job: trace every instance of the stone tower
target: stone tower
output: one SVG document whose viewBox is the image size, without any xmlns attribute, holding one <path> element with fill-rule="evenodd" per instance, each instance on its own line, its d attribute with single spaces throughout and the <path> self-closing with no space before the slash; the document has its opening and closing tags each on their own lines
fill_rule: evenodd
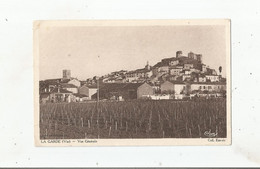
<svg viewBox="0 0 260 169">
<path fill-rule="evenodd" d="M 178 58 L 182 56 L 182 51 L 177 51 L 176 54 L 176 58 Z"/>
<path fill-rule="evenodd" d="M 199 62 L 202 63 L 202 54 L 197 54 L 196 57 Z"/>
<path fill-rule="evenodd" d="M 188 54 L 188 58 L 193 59 L 194 59 L 194 53 L 193 52 L 189 52 Z"/>
<path fill-rule="evenodd" d="M 63 79 L 70 79 L 71 77 L 71 70 L 63 70 Z"/>
</svg>

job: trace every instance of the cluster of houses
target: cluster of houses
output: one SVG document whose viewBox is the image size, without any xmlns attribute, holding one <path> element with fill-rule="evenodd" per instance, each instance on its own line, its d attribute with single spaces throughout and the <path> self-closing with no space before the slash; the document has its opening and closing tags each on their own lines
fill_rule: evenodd
<svg viewBox="0 0 260 169">
<path fill-rule="evenodd" d="M 202 63 L 202 55 L 191 52 L 187 56 L 183 56 L 181 51 L 176 51 L 176 57 L 162 59 L 162 60 L 153 66 L 150 66 L 148 62 L 144 68 L 131 71 L 122 70 L 110 73 L 101 77 L 96 77 L 90 78 L 85 81 L 81 81 L 71 77 L 71 70 L 63 70 L 63 77 L 56 79 L 48 79 L 39 82 L 40 96 L 40 102 L 44 103 L 47 102 L 79 102 L 91 100 L 128 100 L 144 98 L 157 100 L 162 99 L 182 99 L 186 97 L 192 98 L 195 97 L 225 97 L 226 85 L 226 79 L 221 77 L 221 69 L 219 70 L 219 74 L 214 70 Z"/>
<path fill-rule="evenodd" d="M 115 72 L 113 72 L 102 77 L 102 81 L 105 83 L 135 83 L 150 82 L 153 84 L 160 84 L 166 80 L 171 81 L 207 82 L 217 82 L 221 81 L 221 76 L 217 74 L 216 70 L 209 67 L 202 63 L 202 55 L 191 52 L 188 53 L 188 56 L 183 56 L 181 51 L 176 51 L 176 57 L 166 58 L 163 59 L 159 62 L 153 66 L 150 66 L 148 62 L 144 68 L 130 71 L 123 70 Z"/>
<path fill-rule="evenodd" d="M 40 100 L 40 102 L 44 103 L 49 102 L 75 102 L 79 101 L 90 100 L 92 95 L 93 95 L 98 92 L 97 91 L 97 86 L 93 85 L 89 85 L 87 86 L 81 83 L 83 82 L 78 80 L 79 79 L 73 78 L 71 76 L 71 71 L 69 70 L 63 70 L 63 78 L 51 79 L 44 80 L 39 82 Z"/>
</svg>

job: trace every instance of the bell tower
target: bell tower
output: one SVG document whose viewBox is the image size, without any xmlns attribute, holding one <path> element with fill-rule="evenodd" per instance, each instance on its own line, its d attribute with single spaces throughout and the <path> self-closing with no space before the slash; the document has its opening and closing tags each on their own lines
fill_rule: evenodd
<svg viewBox="0 0 260 169">
<path fill-rule="evenodd" d="M 148 60 L 147 63 L 145 67 L 146 70 L 150 70 L 151 69 L 151 65 L 150 67 Z"/>
<path fill-rule="evenodd" d="M 63 79 L 70 79 L 71 77 L 71 70 L 63 70 Z"/>
</svg>

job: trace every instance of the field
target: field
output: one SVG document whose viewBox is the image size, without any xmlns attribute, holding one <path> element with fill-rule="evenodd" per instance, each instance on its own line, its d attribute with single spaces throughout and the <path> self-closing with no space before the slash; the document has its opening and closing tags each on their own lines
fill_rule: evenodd
<svg viewBox="0 0 260 169">
<path fill-rule="evenodd" d="M 210 137 L 209 133 L 217 133 L 217 135 L 212 137 L 225 138 L 226 136 L 226 99 L 215 99 L 213 100 L 184 101 L 164 100 L 157 101 L 145 100 L 139 100 L 119 102 L 108 102 L 76 103 L 56 103 L 40 104 L 40 139 L 74 139 L 97 138 L 201 138 Z"/>
</svg>

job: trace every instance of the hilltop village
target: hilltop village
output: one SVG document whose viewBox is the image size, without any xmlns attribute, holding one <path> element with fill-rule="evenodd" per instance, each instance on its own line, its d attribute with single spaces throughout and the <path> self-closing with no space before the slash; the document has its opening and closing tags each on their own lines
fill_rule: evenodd
<svg viewBox="0 0 260 169">
<path fill-rule="evenodd" d="M 62 78 L 43 80 L 39 82 L 40 103 L 53 102 L 81 102 L 95 100 L 99 101 L 108 100 L 116 100 L 121 101 L 125 100 L 142 99 L 162 100 L 163 99 L 185 99 L 217 97 L 225 97 L 226 89 L 226 79 L 221 76 L 222 67 L 220 65 L 218 72 L 206 65 L 202 61 L 202 55 L 189 52 L 187 56 L 183 56 L 182 51 L 177 51 L 175 57 L 165 58 L 153 66 L 150 66 L 148 61 L 144 68 L 129 71 L 125 70 L 116 71 L 100 77 L 97 76 L 81 81 L 76 78 L 71 77 L 71 70 L 63 70 Z"/>
</svg>

